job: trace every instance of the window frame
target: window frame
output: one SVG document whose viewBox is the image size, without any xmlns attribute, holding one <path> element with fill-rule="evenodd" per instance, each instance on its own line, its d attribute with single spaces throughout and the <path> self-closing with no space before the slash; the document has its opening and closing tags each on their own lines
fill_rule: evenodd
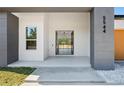
<svg viewBox="0 0 124 93">
<path fill-rule="evenodd" d="M 37 48 L 37 27 L 35 26 L 27 26 L 26 28 L 25 26 L 26 34 L 26 50 L 36 50 Z M 35 29 L 36 34 L 36 38 L 30 38 L 32 39 L 28 38 L 28 31 L 30 30 L 27 30 L 32 28 Z M 36 43 L 31 47 L 36 47 L 34 48 L 28 48 L 32 46 L 28 45 L 27 41 L 28 43 L 28 41 L 32 41 Z"/>
</svg>

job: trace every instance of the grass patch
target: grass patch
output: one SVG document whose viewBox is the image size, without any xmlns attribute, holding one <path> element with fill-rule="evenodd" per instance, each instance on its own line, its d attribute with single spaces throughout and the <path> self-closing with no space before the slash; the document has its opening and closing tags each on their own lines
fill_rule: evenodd
<svg viewBox="0 0 124 93">
<path fill-rule="evenodd" d="M 35 68 L 27 67 L 4 67 L 0 68 L 0 86 L 16 86 L 21 85 L 24 81 L 25 78 L 35 70 Z"/>
</svg>

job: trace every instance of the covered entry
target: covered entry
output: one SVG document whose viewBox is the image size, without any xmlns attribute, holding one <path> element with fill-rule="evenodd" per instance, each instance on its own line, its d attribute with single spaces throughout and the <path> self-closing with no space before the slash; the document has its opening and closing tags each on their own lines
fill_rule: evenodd
<svg viewBox="0 0 124 93">
<path fill-rule="evenodd" d="M 95 8 L 81 7 L 75 8 L 69 7 L 71 8 L 65 7 L 58 7 L 60 8 L 55 7 L 51 8 L 52 7 L 23 8 L 19 7 L 17 8 L 13 7 L 11 8 L 7 8 L 3 7 L 5 8 L 0 8 L 1 9 L 0 18 L 0 25 L 1 29 L 0 32 L 4 33 L 5 34 L 0 34 L 1 39 L 0 44 L 1 42 L 0 49 L 0 66 L 6 66 L 9 64 L 7 63 L 9 59 L 13 59 L 16 55 L 16 60 L 12 61 L 13 62 L 20 60 L 24 60 L 33 61 L 31 60 L 43 61 L 49 56 L 55 56 L 55 31 L 58 30 L 74 30 L 74 56 L 89 56 L 90 58 L 90 62 L 93 68 L 98 69 L 114 69 L 114 45 L 113 40 L 114 42 L 113 35 L 113 27 L 114 13 L 113 8 L 103 8 L 99 7 Z M 36 26 L 37 32 L 37 38 L 33 38 L 32 42 L 36 42 L 36 44 L 30 44 L 37 47 L 33 50 L 30 49 L 26 50 L 26 44 L 25 46 L 26 39 L 29 40 L 29 38 L 26 38 L 25 36 L 26 27 L 32 28 L 33 26 L 33 30 Z M 18 30 L 18 29 L 14 32 L 19 32 L 19 35 L 20 36 L 13 34 L 7 34 L 7 32 L 10 32 L 11 23 L 16 24 L 14 20 L 19 18 L 19 31 Z M 7 40 L 9 36 L 12 38 L 20 38 L 19 39 L 15 39 L 12 41 L 17 40 L 16 44 L 15 42 L 12 43 L 8 40 Z M 20 13 L 18 12 L 22 13 L 31 12 L 31 13 L 35 12 L 31 17 L 31 15 L 29 14 L 18 14 L 13 16 L 13 14 L 16 13 Z M 15 46 L 17 47 L 13 50 L 17 52 L 15 53 L 12 52 L 11 52 L 9 48 Z M 11 54 L 13 53 L 15 55 L 10 57 L 9 58 L 9 53 Z M 16 27 L 11 27 L 13 28 L 18 27 L 17 25 L 11 25 Z M 37 14 L 36 12 L 44 12 L 45 13 L 41 13 Z M 80 13 L 82 12 L 89 12 L 87 13 Z M 15 16 L 21 16 L 20 18 Z M 12 19 L 11 16 L 12 16 L 14 17 Z M 19 46 L 17 45 L 19 42 Z M 49 12 L 49 14 L 47 13 L 46 12 Z M 64 12 L 66 13 L 61 13 Z M 11 20 L 8 19 L 10 18 Z M 49 28 L 48 26 L 49 23 Z M 110 37 L 112 38 L 107 38 Z"/>
</svg>

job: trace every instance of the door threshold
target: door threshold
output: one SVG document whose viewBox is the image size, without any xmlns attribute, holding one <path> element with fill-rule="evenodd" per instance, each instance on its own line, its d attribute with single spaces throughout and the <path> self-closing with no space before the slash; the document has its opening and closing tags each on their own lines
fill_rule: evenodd
<svg viewBox="0 0 124 93">
<path fill-rule="evenodd" d="M 76 55 L 54 55 L 57 56 L 72 56 L 72 57 Z"/>
</svg>

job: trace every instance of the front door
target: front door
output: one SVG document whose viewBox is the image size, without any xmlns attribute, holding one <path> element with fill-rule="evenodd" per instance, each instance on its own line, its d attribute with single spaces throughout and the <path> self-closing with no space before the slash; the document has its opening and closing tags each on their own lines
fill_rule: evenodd
<svg viewBox="0 0 124 93">
<path fill-rule="evenodd" d="M 74 32 L 72 31 L 68 31 L 62 30 L 60 31 L 56 31 L 56 55 L 73 55 L 74 53 Z"/>
</svg>

